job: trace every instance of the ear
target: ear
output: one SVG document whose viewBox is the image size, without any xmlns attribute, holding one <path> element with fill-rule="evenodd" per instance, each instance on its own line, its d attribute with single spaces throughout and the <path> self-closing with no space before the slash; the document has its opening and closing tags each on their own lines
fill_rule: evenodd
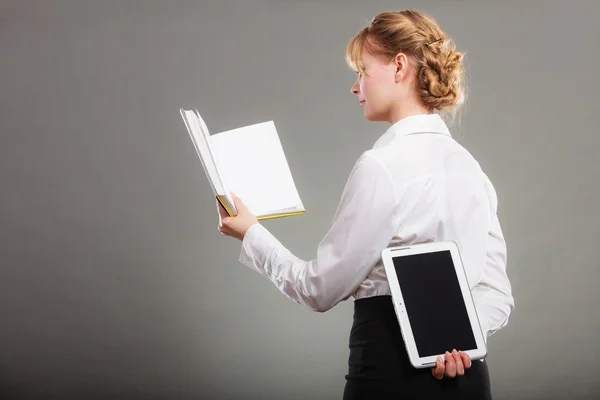
<svg viewBox="0 0 600 400">
<path fill-rule="evenodd" d="M 395 68 L 395 82 L 397 83 L 401 81 L 406 77 L 408 69 L 408 58 L 406 54 L 402 53 L 398 53 L 393 60 L 393 64 Z"/>
</svg>

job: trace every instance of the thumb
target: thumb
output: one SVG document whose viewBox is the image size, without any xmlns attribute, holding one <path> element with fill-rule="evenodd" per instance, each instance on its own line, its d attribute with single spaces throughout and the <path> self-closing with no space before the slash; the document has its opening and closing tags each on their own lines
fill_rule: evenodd
<svg viewBox="0 0 600 400">
<path fill-rule="evenodd" d="M 432 374 L 436 379 L 440 380 L 444 377 L 445 371 L 445 366 L 444 362 L 441 357 L 438 356 L 438 357 L 436 361 L 436 366 L 432 368 Z"/>
<path fill-rule="evenodd" d="M 235 207 L 238 209 L 243 208 L 241 209 L 245 209 L 246 208 L 244 204 L 240 198 L 236 196 L 233 192 L 230 192 L 231 195 L 234 201 Z"/>
</svg>

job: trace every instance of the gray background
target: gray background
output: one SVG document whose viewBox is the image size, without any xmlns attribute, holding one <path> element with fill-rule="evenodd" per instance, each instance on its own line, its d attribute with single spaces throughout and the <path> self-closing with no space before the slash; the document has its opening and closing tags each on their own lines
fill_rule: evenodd
<svg viewBox="0 0 600 400">
<path fill-rule="evenodd" d="M 308 215 L 263 223 L 298 256 L 309 260 L 328 228 L 350 168 L 361 152 L 370 147 L 388 126 L 366 122 L 350 89 L 355 76 L 343 62 L 345 43 L 378 12 L 414 7 L 432 13 L 466 53 L 470 97 L 460 120 L 452 126 L 453 135 L 475 155 L 494 182 L 499 195 L 499 214 L 509 248 L 509 272 L 517 307 L 505 329 L 491 337 L 489 362 L 495 399 L 592 399 L 600 394 L 598 256 L 599 233 L 597 132 L 600 56 L 598 49 L 600 1 L 280 1 L 256 0 L 182 1 L 62 1 L 0 0 L 0 397 L 8 399 L 84 398 L 137 399 L 340 398 L 344 383 L 353 302 L 344 302 L 325 314 L 313 313 L 284 298 L 269 281 L 237 262 L 240 242 L 219 235 L 213 197 L 177 110 L 180 106 L 200 109 L 212 132 L 274 119 Z"/>
</svg>

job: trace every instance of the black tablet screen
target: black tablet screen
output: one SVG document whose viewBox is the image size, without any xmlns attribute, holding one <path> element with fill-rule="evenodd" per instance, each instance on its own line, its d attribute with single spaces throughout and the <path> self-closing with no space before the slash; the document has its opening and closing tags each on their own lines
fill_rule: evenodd
<svg viewBox="0 0 600 400">
<path fill-rule="evenodd" d="M 446 351 L 459 350 L 470 350 L 476 348 L 476 342 L 471 327 L 467 312 L 453 264 L 452 258 L 449 251 L 440 251 L 432 253 L 395 257 L 394 264 L 399 283 L 418 352 L 420 357 L 442 354 Z"/>
</svg>

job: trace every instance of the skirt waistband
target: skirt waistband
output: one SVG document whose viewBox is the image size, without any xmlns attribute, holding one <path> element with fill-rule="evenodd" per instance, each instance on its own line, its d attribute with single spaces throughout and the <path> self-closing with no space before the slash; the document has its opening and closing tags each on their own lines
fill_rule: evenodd
<svg viewBox="0 0 600 400">
<path fill-rule="evenodd" d="M 393 316 L 396 319 L 395 311 L 393 305 L 392 297 L 389 295 L 378 295 L 378 296 L 356 299 L 354 302 L 354 317 L 355 323 L 364 319 L 382 319 L 380 318 L 388 319 Z"/>
</svg>

